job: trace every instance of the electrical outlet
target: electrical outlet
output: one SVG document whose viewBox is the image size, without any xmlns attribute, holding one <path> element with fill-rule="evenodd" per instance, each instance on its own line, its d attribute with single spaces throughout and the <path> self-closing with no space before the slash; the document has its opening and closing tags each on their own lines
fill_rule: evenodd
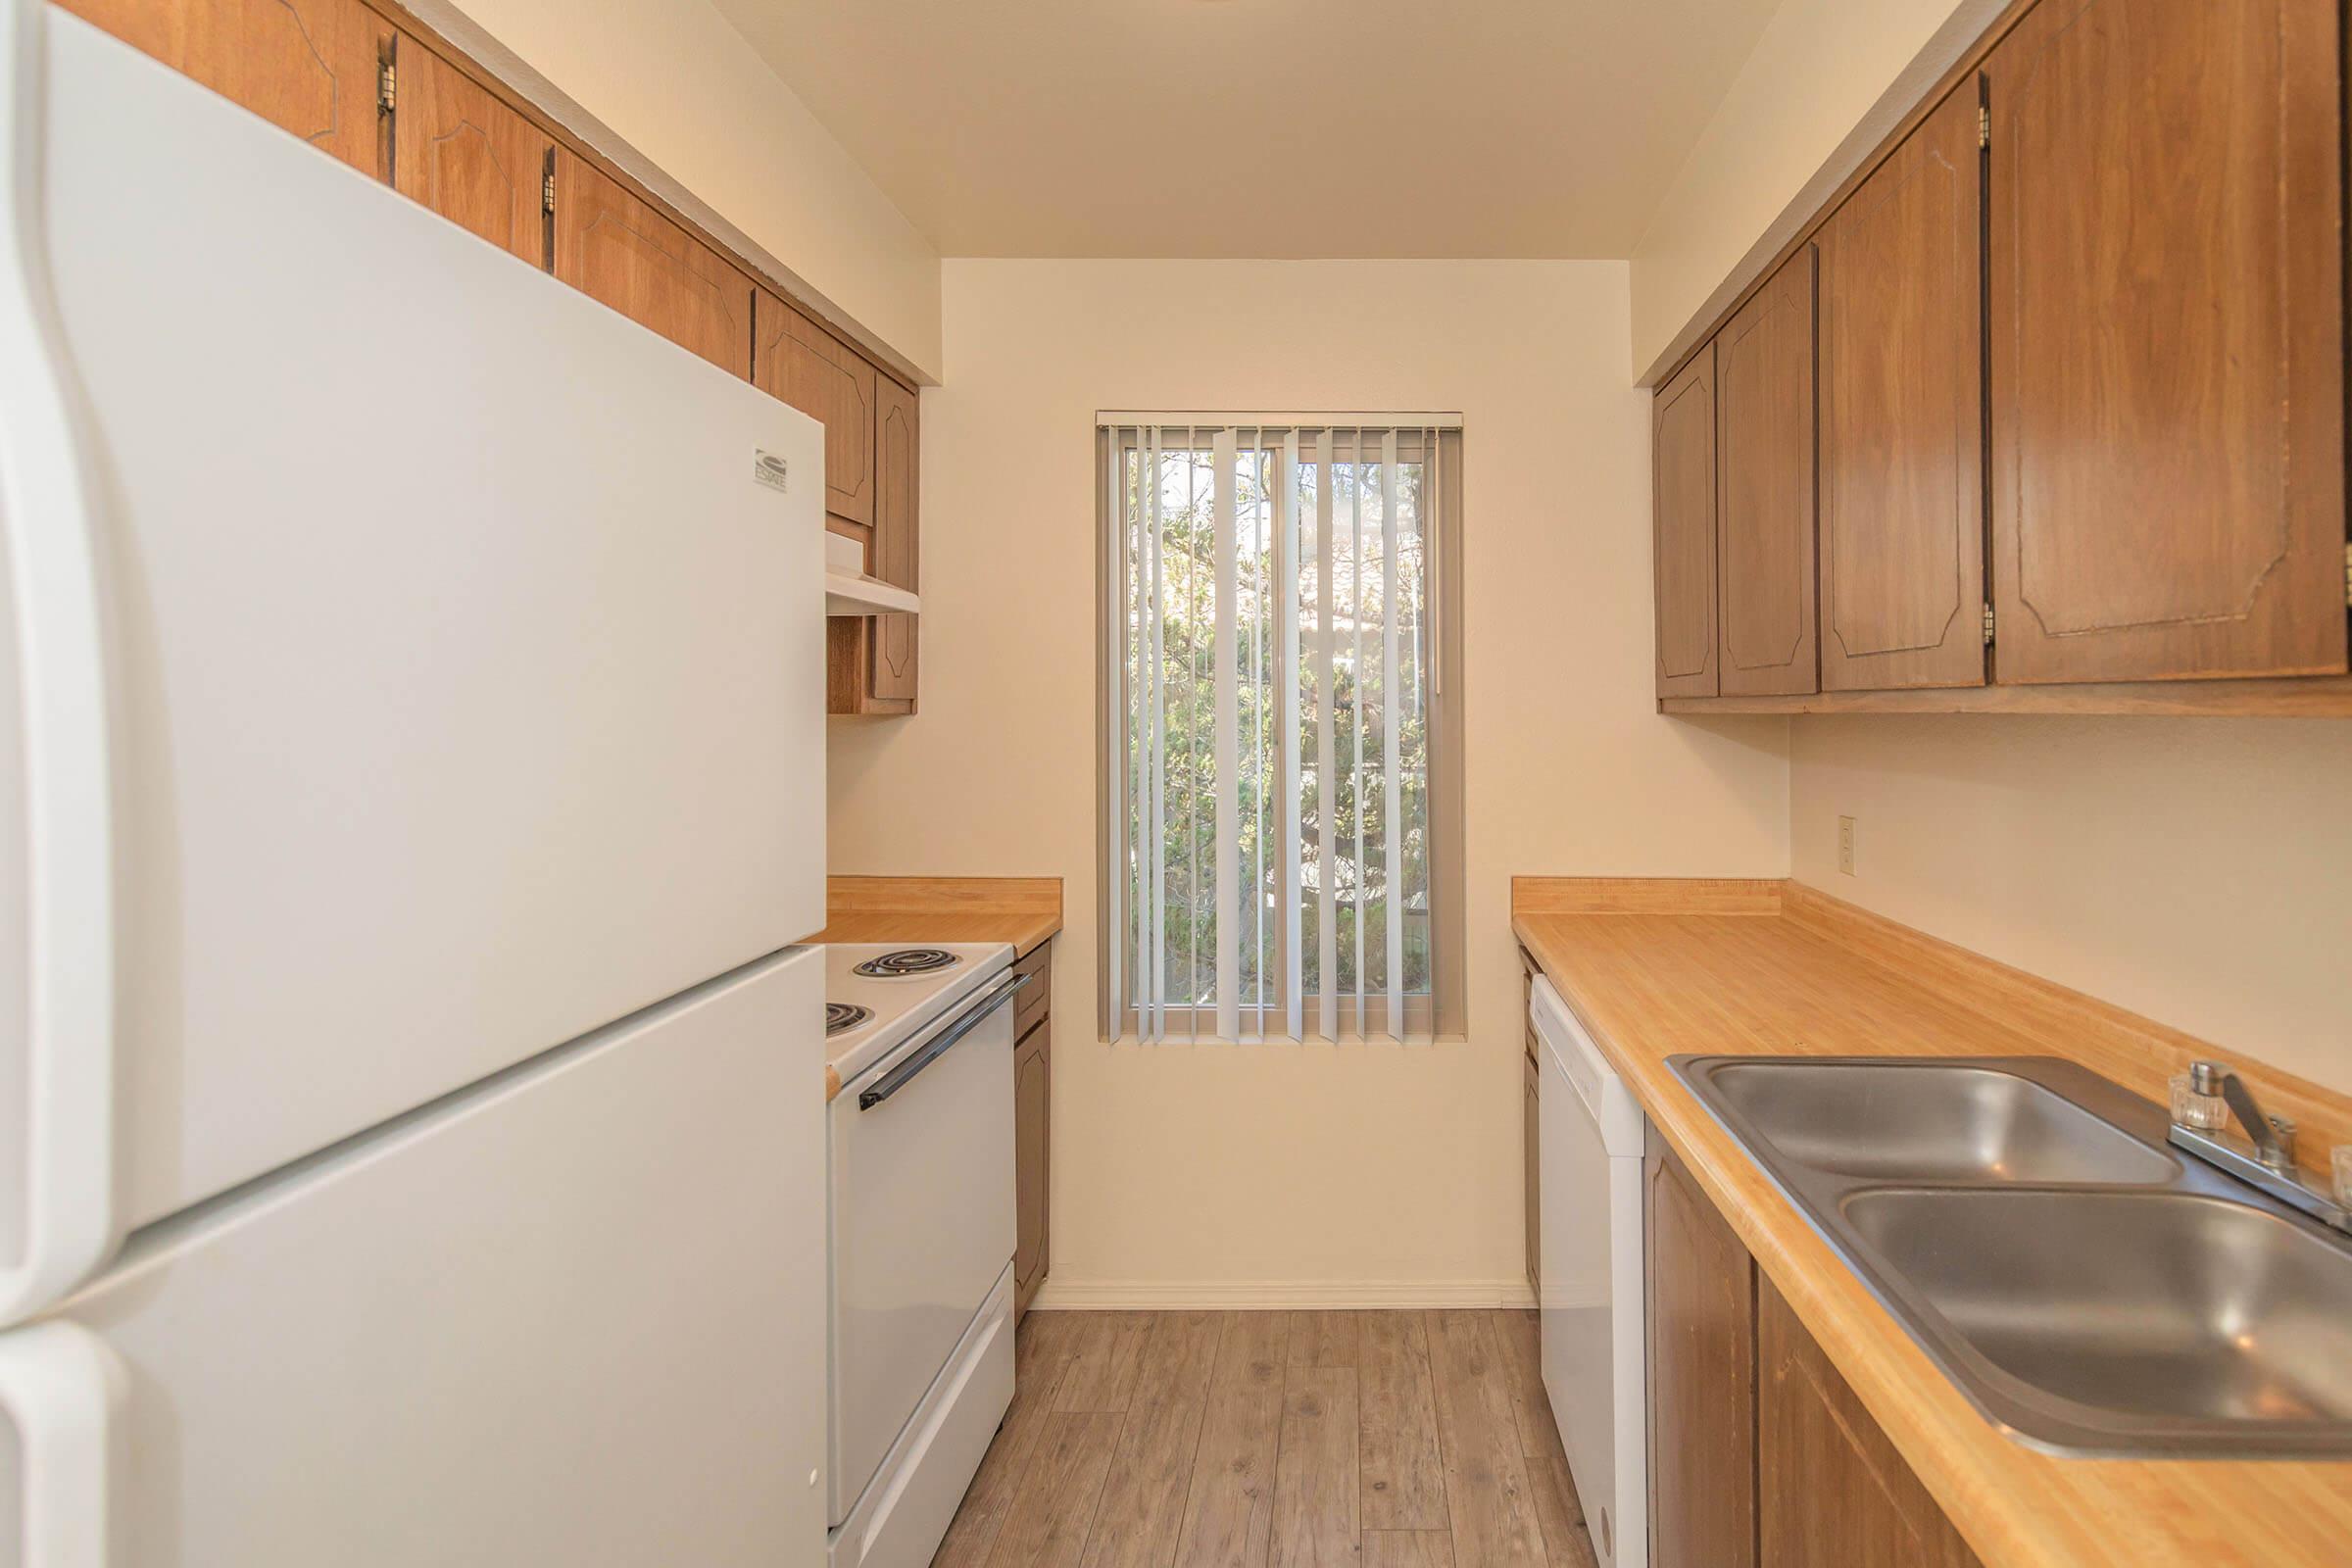
<svg viewBox="0 0 2352 1568">
<path fill-rule="evenodd" d="M 1838 867 L 1840 872 L 1850 876 L 1856 874 L 1855 858 L 1855 817 L 1841 814 L 1838 819 Z"/>
</svg>

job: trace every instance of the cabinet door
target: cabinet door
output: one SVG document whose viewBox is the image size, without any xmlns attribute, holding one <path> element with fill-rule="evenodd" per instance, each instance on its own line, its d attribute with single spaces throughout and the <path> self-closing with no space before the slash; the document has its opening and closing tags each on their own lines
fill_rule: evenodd
<svg viewBox="0 0 2352 1568">
<path fill-rule="evenodd" d="M 1874 1568 L 1979 1568 L 1976 1557 L 1769 1281 L 1760 1281 L 1759 1330 L 1760 1568 L 1815 1568 L 1828 1564 L 1870 1564 Z"/>
<path fill-rule="evenodd" d="M 1016 1248 L 1013 1261 L 1015 1313 L 1025 1310 L 1050 1266 L 1051 1023 L 1041 1020 L 1016 1048 L 1014 1061 L 1016 1198 Z"/>
<path fill-rule="evenodd" d="M 1653 399 L 1653 525 L 1657 694 L 1661 696 L 1717 696 L 1716 567 L 1716 435 L 1715 346 L 1711 341 Z"/>
<path fill-rule="evenodd" d="M 870 570 L 886 582 L 918 591 L 919 493 L 919 408 L 917 395 L 886 376 L 879 379 L 876 504 Z M 873 617 L 871 694 L 881 702 L 902 703 L 911 712 L 917 693 L 918 615 L 890 614 Z"/>
<path fill-rule="evenodd" d="M 1651 1562 L 1654 1568 L 1755 1568 L 1755 1272 L 1744 1247 L 1675 1156 L 1667 1152 L 1650 1165 L 1647 1199 L 1648 1344 L 1650 1396 Z M 1820 1563 L 1864 1562 L 1872 1559 L 1822 1557 Z"/>
<path fill-rule="evenodd" d="M 1540 1216 L 1541 1139 L 1540 1091 L 1541 1076 L 1537 1057 L 1531 1053 L 1523 1058 L 1523 1168 L 1525 1246 L 1525 1266 L 1531 1289 L 1538 1290 L 1540 1302 L 1541 1280 Z"/>
<path fill-rule="evenodd" d="M 1790 260 L 1717 336 L 1719 475 L 1718 549 L 1720 560 L 1720 691 L 1725 694 L 1806 694 L 1818 690 L 1816 635 L 1814 307 L 1815 253 L 1810 245 Z"/>
<path fill-rule="evenodd" d="M 559 278 L 663 336 L 739 376 L 749 377 L 752 336 L 752 284 L 748 278 L 696 238 L 564 148 L 557 149 L 554 270 Z"/>
<path fill-rule="evenodd" d="M 386 173 L 385 129 L 378 112 L 378 72 L 391 47 L 392 27 L 377 14 L 353 0 L 62 0 L 65 9 L 378 179 Z"/>
<path fill-rule="evenodd" d="M 2145 5 L 2117 0 L 2046 0 L 2021 21 L 1985 63 L 1990 111 L 1989 265 L 1995 676 L 2004 683 L 2295 674 L 2345 670 L 2342 289 L 2336 72 L 2340 60 L 2335 0 L 2236 0 L 2227 5 Z"/>
<path fill-rule="evenodd" d="M 1821 683 L 1828 690 L 1980 685 L 1984 679 L 1982 365 L 1978 101 L 1973 82 L 1948 97 L 1831 217 L 1819 233 Z"/>
<path fill-rule="evenodd" d="M 403 32 L 397 41 L 398 92 L 392 181 L 398 191 L 537 267 L 547 267 L 547 235 L 541 186 L 555 144 L 546 133 L 455 67 Z"/>
<path fill-rule="evenodd" d="M 825 428 L 827 513 L 867 527 L 874 523 L 877 416 L 875 368 L 790 305 L 761 288 L 756 295 L 757 325 L 752 378 L 761 389 L 817 419 Z"/>
</svg>

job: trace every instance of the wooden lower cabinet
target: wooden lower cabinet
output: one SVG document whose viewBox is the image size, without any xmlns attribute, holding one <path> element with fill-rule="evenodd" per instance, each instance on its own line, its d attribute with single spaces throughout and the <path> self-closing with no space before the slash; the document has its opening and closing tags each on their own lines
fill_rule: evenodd
<svg viewBox="0 0 2352 1568">
<path fill-rule="evenodd" d="M 1741 1243 L 1675 1155 L 1667 1151 L 1649 1162 L 1646 1209 L 1652 1568 L 1756 1568 L 1755 1269 Z"/>
<path fill-rule="evenodd" d="M 1013 1260 L 1015 1317 L 1024 1312 L 1046 1275 L 1050 1259 L 1051 1077 L 1051 1024 L 1041 1020 L 1014 1048 L 1016 1203 L 1016 1248 Z"/>
<path fill-rule="evenodd" d="M 1015 968 L 1033 977 L 1016 999 L 1014 1061 L 1016 1237 L 1013 1269 L 1015 1321 L 1025 1311 L 1051 1269 L 1051 1094 L 1050 945 L 1043 945 L 1017 961 Z"/>
<path fill-rule="evenodd" d="M 1979 1561 L 1676 1154 L 1661 1149 L 1649 1162 L 1646 1203 L 1647 1295 L 1650 1417 L 1651 1564 L 1662 1568 L 1979 1568 Z"/>
<path fill-rule="evenodd" d="M 1869 1564 L 1876 1568 L 1979 1568 L 1979 1561 L 1768 1279 L 1758 1279 L 1758 1568 L 1826 1568 L 1830 1565 Z"/>
<path fill-rule="evenodd" d="M 1525 1267 L 1531 1290 L 1538 1292 L 1540 1303 L 1541 1278 L 1540 1218 L 1541 1204 L 1541 1136 L 1540 1098 L 1541 1074 L 1535 1040 L 1531 1030 L 1523 1069 L 1523 1164 L 1525 1242 Z"/>
</svg>

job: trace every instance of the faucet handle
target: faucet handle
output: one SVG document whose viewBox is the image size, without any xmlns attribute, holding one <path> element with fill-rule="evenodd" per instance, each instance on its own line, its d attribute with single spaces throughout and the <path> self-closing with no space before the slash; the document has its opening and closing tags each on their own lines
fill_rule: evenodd
<svg viewBox="0 0 2352 1568">
<path fill-rule="evenodd" d="M 2230 1112 L 2211 1074 L 2201 1075 L 2193 1068 L 2169 1079 L 2171 1120 L 2174 1125 L 2205 1132 L 2219 1131 L 2227 1127 Z M 2197 1067 L 2208 1067 L 2210 1063 L 2198 1063 Z"/>
<path fill-rule="evenodd" d="M 2198 1060 L 2190 1064 L 2187 1073 L 2190 1088 L 2194 1093 L 2204 1096 L 2219 1096 L 2222 1092 L 2221 1084 L 2231 1074 L 2226 1064 L 2216 1060 Z"/>
</svg>

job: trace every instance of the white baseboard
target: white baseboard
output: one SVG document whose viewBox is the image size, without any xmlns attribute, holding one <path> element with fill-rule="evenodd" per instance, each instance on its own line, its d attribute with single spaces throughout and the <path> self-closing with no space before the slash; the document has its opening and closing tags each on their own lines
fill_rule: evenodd
<svg viewBox="0 0 2352 1568">
<path fill-rule="evenodd" d="M 1471 1280 L 1254 1280 L 1229 1281 L 1089 1280 L 1048 1276 L 1030 1306 L 1048 1310 L 1307 1309 L 1390 1309 L 1533 1307 L 1535 1297 L 1525 1277 Z"/>
</svg>

